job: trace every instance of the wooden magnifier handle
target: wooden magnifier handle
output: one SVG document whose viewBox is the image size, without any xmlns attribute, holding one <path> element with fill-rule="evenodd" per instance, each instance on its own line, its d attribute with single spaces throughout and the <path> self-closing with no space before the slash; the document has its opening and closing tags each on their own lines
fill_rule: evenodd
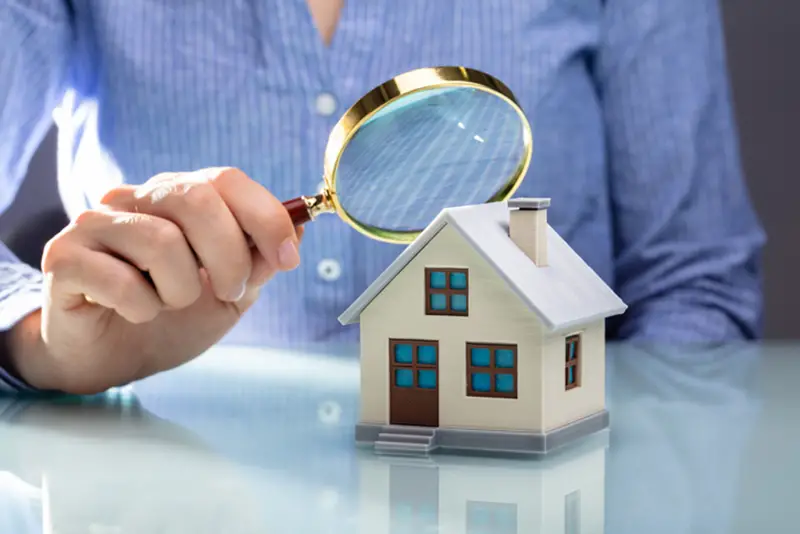
<svg viewBox="0 0 800 534">
<path fill-rule="evenodd" d="M 295 226 L 300 226 L 316 218 L 316 216 L 322 213 L 329 213 L 335 211 L 329 195 L 327 191 L 312 197 L 302 196 L 283 202 L 283 206 L 287 209 L 292 221 Z"/>
<path fill-rule="evenodd" d="M 305 197 L 299 197 L 283 202 L 283 205 L 287 210 L 290 216 L 294 226 L 301 226 L 312 220 L 311 209 Z"/>
</svg>

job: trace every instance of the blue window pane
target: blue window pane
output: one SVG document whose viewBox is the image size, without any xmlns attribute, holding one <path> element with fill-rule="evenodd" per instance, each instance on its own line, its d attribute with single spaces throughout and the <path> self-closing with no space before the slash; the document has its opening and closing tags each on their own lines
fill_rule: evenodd
<svg viewBox="0 0 800 534">
<path fill-rule="evenodd" d="M 467 280 L 466 273 L 450 273 L 450 289 L 466 289 L 467 285 Z"/>
<path fill-rule="evenodd" d="M 497 392 L 502 393 L 514 393 L 514 376 L 510 374 L 497 374 L 495 377 L 495 387 Z"/>
<path fill-rule="evenodd" d="M 514 368 L 514 354 L 513 350 L 509 349 L 497 349 L 495 352 L 495 366 L 502 368 Z"/>
<path fill-rule="evenodd" d="M 471 348 L 471 365 L 479 367 L 490 367 L 490 349 L 486 348 Z"/>
<path fill-rule="evenodd" d="M 417 363 L 425 365 L 435 365 L 437 360 L 436 347 L 432 345 L 419 345 L 418 350 Z"/>
<path fill-rule="evenodd" d="M 418 387 L 428 389 L 436 389 L 436 371 L 428 369 L 418 370 Z"/>
<path fill-rule="evenodd" d="M 397 387 L 408 388 L 413 387 L 413 373 L 411 369 L 395 369 L 395 384 Z"/>
<path fill-rule="evenodd" d="M 446 289 L 446 276 L 444 272 L 440 272 L 430 272 L 430 287 L 434 289 Z"/>
<path fill-rule="evenodd" d="M 462 294 L 456 294 L 451 296 L 451 307 L 452 311 L 461 312 L 467 312 L 467 296 Z"/>
<path fill-rule="evenodd" d="M 491 392 L 491 375 L 486 373 L 473 373 L 471 376 L 472 388 L 474 391 L 481 392 Z"/>
<path fill-rule="evenodd" d="M 431 294 L 430 298 L 431 310 L 442 311 L 446 310 L 447 304 L 447 300 L 446 295 L 442 294 Z"/>
<path fill-rule="evenodd" d="M 396 344 L 394 347 L 394 360 L 396 363 L 409 364 L 413 363 L 412 345 L 408 344 Z"/>
<path fill-rule="evenodd" d="M 567 385 L 572 385 L 574 382 L 574 367 L 570 366 L 572 367 L 568 367 L 566 373 L 567 373 L 566 380 Z"/>
<path fill-rule="evenodd" d="M 575 357 L 576 343 L 572 342 L 568 344 L 568 359 L 572 361 Z"/>
</svg>

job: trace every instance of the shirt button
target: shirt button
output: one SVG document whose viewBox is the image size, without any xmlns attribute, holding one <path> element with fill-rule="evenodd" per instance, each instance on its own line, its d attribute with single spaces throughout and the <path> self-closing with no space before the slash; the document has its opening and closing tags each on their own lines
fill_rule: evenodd
<svg viewBox="0 0 800 534">
<path fill-rule="evenodd" d="M 330 259 L 325 259 L 320 261 L 317 267 L 317 272 L 321 279 L 330 282 L 335 281 L 341 276 L 341 266 L 336 260 Z"/>
<path fill-rule="evenodd" d="M 334 96 L 328 93 L 322 93 L 317 96 L 316 103 L 316 109 L 319 114 L 323 116 L 329 116 L 333 114 L 336 110 L 337 104 L 336 100 Z"/>
</svg>

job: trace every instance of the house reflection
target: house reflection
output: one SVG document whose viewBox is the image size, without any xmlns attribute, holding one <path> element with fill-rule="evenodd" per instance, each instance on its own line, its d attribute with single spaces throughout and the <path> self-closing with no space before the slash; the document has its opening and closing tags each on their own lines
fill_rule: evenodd
<svg viewBox="0 0 800 534">
<path fill-rule="evenodd" d="M 359 532 L 366 534 L 396 534 L 434 532 L 453 534 L 535 534 L 539 533 L 592 534 L 604 532 L 606 451 L 608 443 L 608 432 L 603 432 L 575 446 L 541 459 L 488 458 L 471 456 L 441 455 L 417 458 L 407 458 L 375 455 L 372 451 L 361 451 L 359 458 L 360 483 Z"/>
</svg>

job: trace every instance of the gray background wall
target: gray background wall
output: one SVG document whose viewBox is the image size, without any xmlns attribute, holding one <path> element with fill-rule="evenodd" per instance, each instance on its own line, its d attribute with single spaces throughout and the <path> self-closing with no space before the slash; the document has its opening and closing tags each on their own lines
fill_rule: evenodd
<svg viewBox="0 0 800 534">
<path fill-rule="evenodd" d="M 800 338 L 800 317 L 794 304 L 800 302 L 800 253 L 798 247 L 800 228 L 800 214 L 796 212 L 800 191 L 800 184 L 795 169 L 800 157 L 800 65 L 796 58 L 800 45 L 800 3 L 796 0 L 722 0 L 729 52 L 729 63 L 746 174 L 754 202 L 769 235 L 769 242 L 765 252 L 765 288 L 767 304 L 766 335 L 771 338 Z M 31 164 L 29 175 L 14 205 L 0 219 L 0 237 L 30 213 L 59 206 L 55 184 L 55 137 L 50 133 Z"/>
<path fill-rule="evenodd" d="M 800 301 L 800 229 L 798 163 L 800 159 L 800 64 L 797 53 L 800 47 L 800 3 L 795 0 L 723 0 L 730 66 L 744 165 L 754 203 L 767 230 L 769 241 L 765 251 L 765 288 L 767 304 L 766 335 L 772 338 L 800 338 L 800 316 L 795 305 Z"/>
</svg>

